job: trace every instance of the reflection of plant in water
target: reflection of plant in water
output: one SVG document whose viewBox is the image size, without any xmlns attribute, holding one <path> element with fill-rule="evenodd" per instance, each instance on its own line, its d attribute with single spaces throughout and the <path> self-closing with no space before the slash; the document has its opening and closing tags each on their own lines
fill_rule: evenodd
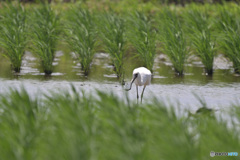
<svg viewBox="0 0 240 160">
<path fill-rule="evenodd" d="M 68 27 L 67 32 L 66 32 L 68 36 L 67 41 L 70 47 L 71 47 L 78 57 L 79 62 L 80 61 L 82 69 L 83 70 L 85 75 L 88 75 L 90 69 L 90 65 L 92 61 L 94 53 L 94 48 L 96 40 L 95 26 L 92 15 L 86 10 L 77 8 L 73 10 L 69 16 Z"/>
<path fill-rule="evenodd" d="M 0 19 L 0 45 L 4 50 L 4 55 L 9 58 L 12 64 L 14 72 L 20 72 L 21 64 L 27 42 L 26 23 L 26 12 L 23 6 L 17 5 L 19 6 L 15 6 L 10 4 L 5 6 L 7 9 L 7 13 L 3 15 Z"/>
</svg>

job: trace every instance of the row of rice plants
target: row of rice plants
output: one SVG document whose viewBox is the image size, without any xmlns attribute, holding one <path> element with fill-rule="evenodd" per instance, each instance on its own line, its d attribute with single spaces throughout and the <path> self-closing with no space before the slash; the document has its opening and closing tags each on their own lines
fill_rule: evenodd
<svg viewBox="0 0 240 160">
<path fill-rule="evenodd" d="M 214 58 L 216 54 L 221 52 L 232 62 L 235 73 L 239 73 L 239 61 L 240 57 L 239 52 L 240 51 L 239 42 L 240 19 L 238 18 L 239 12 L 237 9 L 232 12 L 228 11 L 231 10 L 225 6 L 220 6 L 216 7 L 217 15 L 211 15 L 208 7 L 204 8 L 194 5 L 190 9 L 186 9 L 184 13 L 177 17 L 175 11 L 171 11 L 168 9 L 163 12 L 162 19 L 162 29 L 161 27 L 162 35 L 162 40 L 159 41 L 163 43 L 163 53 L 167 54 L 173 64 L 174 69 L 179 75 L 183 74 L 184 65 L 186 59 L 192 52 L 200 58 L 202 62 L 205 67 L 205 72 L 209 75 L 213 75 L 213 66 Z M 185 54 L 181 53 L 185 51 Z"/>
<path fill-rule="evenodd" d="M 49 5 L 46 4 L 28 13 L 35 13 L 29 18 L 32 23 L 28 22 L 32 29 L 27 33 L 31 33 L 32 43 L 30 43 L 33 53 L 37 54 L 41 60 L 44 72 L 47 74 L 51 74 L 53 70 L 52 62 L 61 30 L 65 33 L 65 40 L 69 45 L 69 47 L 77 56 L 85 75 L 88 75 L 93 57 L 94 53 L 99 52 L 97 43 L 101 45 L 105 52 L 110 54 L 114 70 L 119 78 L 124 77 L 124 58 L 128 52 L 128 48 L 134 47 L 135 51 L 129 54 L 135 55 L 141 61 L 141 65 L 145 66 L 152 71 L 155 57 L 157 52 L 160 51 L 167 55 L 171 61 L 175 70 L 179 75 L 183 75 L 184 71 L 184 66 L 189 55 L 192 52 L 200 58 L 209 76 L 213 73 L 213 61 L 217 53 L 224 51 L 226 55 L 232 62 L 236 73 L 238 73 L 240 67 L 238 38 L 239 40 L 239 18 L 237 18 L 238 13 L 236 10 L 236 16 L 222 7 L 215 7 L 219 8 L 215 16 L 218 20 L 214 22 L 212 14 L 208 11 L 196 6 L 190 9 L 185 9 L 183 13 L 179 14 L 179 11 L 170 9 L 166 7 L 160 12 L 160 16 L 156 15 L 147 14 L 143 12 L 137 12 L 128 14 L 120 15 L 111 12 L 101 13 L 100 11 L 92 13 L 78 6 L 72 8 L 69 14 L 60 20 L 60 15 L 56 14 Z M 18 17 L 26 17 L 25 10 L 21 7 L 8 7 L 16 10 L 21 16 L 13 15 L 14 11 L 7 11 L 6 17 L 2 18 L 1 31 L 1 45 L 6 50 L 4 54 L 8 55 L 14 65 L 18 66 L 16 71 L 20 71 L 21 59 L 22 56 L 17 56 L 18 54 L 23 55 L 26 44 L 26 29 L 17 29 L 10 23 L 16 22 L 13 16 Z M 26 28 L 25 18 L 22 18 L 23 22 L 14 25 L 20 28 Z M 21 37 L 21 40 L 15 40 L 15 37 Z M 20 57 L 17 63 L 14 57 Z M 14 36 L 21 33 L 24 36 Z M 64 14 L 70 11 L 63 11 Z M 61 26 L 61 22 L 66 22 Z M 21 50 L 21 54 L 17 49 Z M 216 41 L 217 38 L 221 40 Z"/>
<path fill-rule="evenodd" d="M 43 70 L 47 74 L 51 74 L 53 70 L 52 62 L 53 62 L 55 51 L 56 51 L 57 39 L 60 30 L 59 25 L 60 23 L 58 14 L 57 16 L 49 5 L 42 5 L 38 8 L 31 12 L 24 9 L 24 7 L 19 4 L 17 5 L 10 4 L 4 6 L 7 8 L 5 14 L 1 17 L 1 21 L 0 30 L 1 30 L 0 37 L 0 45 L 4 50 L 3 54 L 10 59 L 12 65 L 15 72 L 20 72 L 21 65 L 23 56 L 28 44 L 31 44 L 30 48 L 34 54 L 35 54 L 40 58 Z M 31 14 L 31 18 L 27 15 Z"/>
<path fill-rule="evenodd" d="M 34 160 L 89 159 L 107 160 L 110 159 L 174 159 L 177 157 L 184 160 L 189 159 L 209 159 L 211 151 L 222 152 L 236 152 L 240 144 L 240 136 L 239 126 L 240 118 L 239 105 L 233 106 L 223 113 L 231 115 L 228 123 L 220 118 L 216 118 L 214 110 L 210 111 L 206 109 L 207 105 L 203 104 L 204 108 L 200 109 L 196 114 L 191 114 L 188 116 L 184 113 L 171 107 L 170 108 L 153 98 L 151 104 L 145 104 L 139 105 L 128 100 L 124 101 L 113 95 L 100 92 L 96 94 L 97 97 L 77 91 L 73 86 L 72 89 L 66 92 L 51 93 L 44 97 L 38 95 L 35 97 L 30 96 L 23 88 L 21 91 L 12 90 L 7 94 L 0 94 L 0 148 L 1 159 L 15 159 Z"/>
</svg>

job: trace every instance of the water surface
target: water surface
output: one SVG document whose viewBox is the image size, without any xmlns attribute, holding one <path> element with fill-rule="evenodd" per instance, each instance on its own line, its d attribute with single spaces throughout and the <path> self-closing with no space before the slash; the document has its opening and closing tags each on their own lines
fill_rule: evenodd
<svg viewBox="0 0 240 160">
<path fill-rule="evenodd" d="M 155 97 L 165 103 L 169 104 L 177 105 L 183 108 L 188 108 L 191 110 L 196 110 L 201 104 L 194 95 L 195 94 L 204 99 L 209 106 L 213 108 L 218 108 L 225 109 L 233 103 L 240 103 L 240 76 L 233 73 L 232 64 L 227 59 L 220 55 L 221 56 L 216 57 L 214 64 L 214 72 L 213 76 L 207 76 L 204 72 L 203 64 L 195 57 L 190 57 L 185 67 L 185 75 L 180 77 L 175 74 L 171 64 L 165 55 L 158 55 L 155 61 L 152 84 L 146 88 L 144 95 L 144 102 L 151 102 L 153 97 Z M 104 53 L 99 53 L 95 55 L 94 60 L 91 67 L 91 71 L 88 77 L 84 76 L 80 68 L 81 66 L 75 58 L 73 53 L 63 53 L 62 51 L 58 51 L 54 60 L 54 71 L 52 76 L 45 76 L 41 68 L 39 60 L 29 52 L 26 53 L 23 59 L 21 72 L 18 75 L 11 71 L 10 62 L 4 57 L 0 57 L 0 93 L 7 93 L 10 87 L 19 89 L 22 85 L 33 96 L 41 94 L 48 94 L 49 92 L 69 90 L 72 83 L 79 91 L 83 90 L 88 93 L 95 94 L 96 89 L 107 92 L 111 92 L 123 99 L 127 93 L 131 100 L 136 101 L 136 89 L 134 84 L 131 91 L 126 92 L 120 84 L 114 72 L 109 55 Z M 125 81 L 128 82 L 132 79 L 132 70 L 140 65 L 136 60 L 130 57 L 125 60 Z M 142 91 L 140 87 L 139 94 Z"/>
</svg>

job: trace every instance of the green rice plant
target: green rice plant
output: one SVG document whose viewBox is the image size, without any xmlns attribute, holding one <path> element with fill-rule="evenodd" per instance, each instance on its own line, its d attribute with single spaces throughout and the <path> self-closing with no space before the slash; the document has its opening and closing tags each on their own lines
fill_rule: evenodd
<svg viewBox="0 0 240 160">
<path fill-rule="evenodd" d="M 214 57 L 216 54 L 216 50 L 215 43 L 212 39 L 212 38 L 211 34 L 209 30 L 207 30 L 205 31 L 199 32 L 194 34 L 195 37 L 192 38 L 193 42 L 192 42 L 195 49 L 196 49 L 196 53 L 198 57 L 199 56 L 202 62 L 205 67 L 206 72 L 208 75 L 212 75 L 213 73 L 213 67 Z"/>
<path fill-rule="evenodd" d="M 131 26 L 129 32 L 129 38 L 131 42 L 137 51 L 136 57 L 137 55 L 143 63 L 143 66 L 147 68 L 151 71 L 153 70 L 154 61 L 156 53 L 156 32 L 153 28 L 153 25 L 151 20 L 147 16 L 147 15 L 142 12 L 136 12 L 131 18 L 130 23 L 131 21 Z"/>
<path fill-rule="evenodd" d="M 99 111 L 96 105 L 94 105 L 95 102 L 91 96 L 87 97 L 83 92 L 77 92 L 76 88 L 72 87 L 71 92 L 66 92 L 63 94 L 59 94 L 53 93 L 54 96 L 48 96 L 46 102 L 47 106 L 52 106 L 50 113 L 58 113 L 56 114 L 52 114 L 48 117 L 52 124 L 56 124 L 53 126 L 54 130 L 50 132 L 50 137 L 49 142 L 47 146 L 47 159 L 59 159 L 59 157 L 64 157 L 67 159 L 95 159 L 98 155 L 99 145 L 98 141 L 102 131 L 97 112 Z M 57 154 L 51 154 L 52 151 Z M 59 144 L 64 144 L 60 147 Z M 61 139 L 60 143 L 57 142 Z"/>
<path fill-rule="evenodd" d="M 236 32 L 233 30 L 228 30 L 230 31 L 226 31 L 222 40 L 220 43 L 221 46 L 223 50 L 225 55 L 233 62 L 233 66 L 235 73 L 240 73 L 240 31 Z"/>
<path fill-rule="evenodd" d="M 52 62 L 53 62 L 56 49 L 57 42 L 60 31 L 60 26 L 59 15 L 56 15 L 50 6 L 50 5 L 46 4 L 42 4 L 40 8 L 35 9 L 34 14 L 32 21 L 33 21 L 32 28 L 32 38 L 33 36 L 32 45 L 32 49 L 35 54 L 40 58 L 42 67 L 46 75 L 50 75 L 53 71 L 53 67 Z"/>
<path fill-rule="evenodd" d="M 205 154 L 212 151 L 221 150 L 234 150 L 239 144 L 239 136 L 235 134 L 240 131 L 238 131 L 235 127 L 237 126 L 235 123 L 234 127 L 233 127 L 229 128 L 227 122 L 221 119 L 219 120 L 213 116 L 208 116 L 210 115 L 203 113 L 205 114 L 198 114 L 194 115 L 197 116 L 191 120 L 193 120 L 192 123 L 196 126 L 193 126 L 193 133 L 198 142 L 198 147 L 196 148 L 200 149 L 197 154 L 200 159 L 206 159 L 209 157 L 209 153 L 208 155 Z M 212 140 L 208 139 L 212 136 Z M 225 133 L 223 134 L 219 134 L 220 132 Z M 206 144 L 210 144 L 207 146 L 206 148 Z M 218 139 L 222 139 L 223 140 L 218 140 Z M 230 124 L 234 124 L 233 122 Z M 208 142 L 211 141 L 211 143 Z"/>
<path fill-rule="evenodd" d="M 191 38 L 194 49 L 198 57 L 200 57 L 200 58 L 202 62 L 205 67 L 206 72 L 209 76 L 213 74 L 213 67 L 214 57 L 216 53 L 215 42 L 211 33 L 211 24 L 209 24 L 209 16 L 206 12 L 200 11 L 197 9 L 193 9 L 188 12 L 187 23 L 187 28 Z"/>
<path fill-rule="evenodd" d="M 124 76 L 123 73 L 123 62 L 125 47 L 126 38 L 125 37 L 125 24 L 124 20 L 120 17 L 113 13 L 106 13 L 99 17 L 98 21 L 99 27 L 98 25 L 99 31 L 99 33 L 102 40 L 105 45 L 105 49 L 110 55 L 112 60 L 113 66 L 114 64 L 114 69 L 118 77 L 118 78 L 122 78 Z"/>
<path fill-rule="evenodd" d="M 15 6 L 11 4 L 7 5 L 5 5 L 6 9 L 5 14 L 2 15 L 0 19 L 0 45 L 4 50 L 4 56 L 5 56 L 10 59 L 12 66 L 13 70 L 16 72 L 20 72 L 21 67 L 22 57 L 23 57 L 27 42 L 27 33 L 26 16 L 26 12 L 24 8 L 24 7 L 19 4 Z"/>
<path fill-rule="evenodd" d="M 220 17 L 217 23 L 218 27 L 218 28 L 221 32 L 220 39 L 219 43 L 221 48 L 222 48 L 225 55 L 233 62 L 233 66 L 235 73 L 240 73 L 240 59 L 239 61 L 240 53 L 240 45 L 239 41 L 240 39 L 239 35 L 240 31 L 240 22 L 238 17 L 237 19 L 237 15 L 240 13 L 230 12 L 227 7 L 221 8 L 220 14 Z"/>
<path fill-rule="evenodd" d="M 93 20 L 93 16 L 90 13 L 90 12 L 81 8 L 76 8 L 78 9 L 73 9 L 72 13 L 69 16 L 69 21 L 66 23 L 68 24 L 67 29 L 67 41 L 69 45 L 74 52 L 77 56 L 85 75 L 88 75 L 90 68 L 91 63 L 95 52 L 94 49 L 96 40 L 96 36 L 95 25 Z"/>
<path fill-rule="evenodd" d="M 160 39 L 162 43 L 163 49 L 163 53 L 164 53 L 168 56 L 172 63 L 176 73 L 179 75 L 183 75 L 185 61 L 189 53 L 189 50 L 186 44 L 186 39 L 184 35 L 182 27 L 179 19 L 176 15 L 176 13 L 171 13 L 173 12 L 169 10 L 165 10 L 163 14 L 162 27 L 161 25 L 160 31 L 161 29 L 160 35 Z"/>
<path fill-rule="evenodd" d="M 1 112 L 0 117 L 1 121 L 0 124 L 1 136 L 0 134 L 1 143 L 0 141 L 1 155 L 4 160 L 5 158 L 10 159 L 37 159 L 40 155 L 38 151 L 43 149 L 39 142 L 41 141 L 40 137 L 45 130 L 44 126 L 46 125 L 46 119 L 47 113 L 44 107 L 39 105 L 39 100 L 36 98 L 32 99 L 25 89 L 21 88 L 20 91 L 10 89 L 10 92 L 4 96 L 2 94 L 0 97 L 0 108 Z"/>
<path fill-rule="evenodd" d="M 188 23 L 186 24 L 188 32 L 193 33 L 198 32 L 196 31 L 203 32 L 201 31 L 206 30 L 212 25 L 210 24 L 209 23 L 209 17 L 210 17 L 208 13 L 204 10 L 204 11 L 201 10 L 195 6 L 196 7 L 192 9 L 187 12 L 184 16 L 185 18 L 186 16 L 185 21 Z"/>
<path fill-rule="evenodd" d="M 135 159 L 143 160 L 148 159 L 175 159 L 177 156 L 179 160 L 194 159 L 208 159 L 210 151 L 223 152 L 235 152 L 240 145 L 239 116 L 239 104 L 229 108 L 231 114 L 235 119 L 224 120 L 220 117 L 216 118 L 213 109 L 211 114 L 204 112 L 193 113 L 187 117 L 179 107 L 170 107 L 165 105 L 156 99 L 152 99 L 151 103 L 147 104 L 138 105 L 129 100 L 128 103 L 113 94 L 96 91 L 94 96 L 79 91 L 73 86 L 69 90 L 56 93 L 50 93 L 41 98 L 31 96 L 23 88 L 19 91 L 13 90 L 6 94 L 0 94 L 0 153 L 2 159 L 19 159 L 30 160 L 34 159 L 39 160 L 44 159 L 48 160 L 71 159 L 96 159 L 100 160 L 113 159 L 124 159 L 128 160 Z M 202 106 L 208 108 L 207 103 Z M 228 115 L 228 110 L 223 112 Z"/>
<path fill-rule="evenodd" d="M 235 31 L 239 29 L 240 23 L 239 19 L 237 18 L 237 14 L 235 13 L 233 13 L 229 11 L 230 9 L 226 7 L 222 7 L 224 8 L 220 8 L 220 15 L 218 21 L 216 22 L 217 24 L 218 29 L 221 31 L 231 31 L 231 30 Z"/>
</svg>

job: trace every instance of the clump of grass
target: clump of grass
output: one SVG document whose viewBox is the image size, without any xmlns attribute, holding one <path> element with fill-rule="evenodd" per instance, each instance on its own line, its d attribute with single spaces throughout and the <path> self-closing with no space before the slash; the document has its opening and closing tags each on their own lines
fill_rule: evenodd
<svg viewBox="0 0 240 160">
<path fill-rule="evenodd" d="M 75 87 L 65 92 L 51 93 L 42 99 L 40 98 L 32 97 L 23 89 L 19 91 L 15 90 L 11 90 L 8 94 L 0 94 L 0 137 L 1 141 L 0 146 L 1 159 L 22 159 L 26 160 L 39 159 L 49 159 L 53 160 L 66 159 L 97 159 L 101 160 L 112 159 L 173 159 L 177 157 L 184 160 L 189 159 L 208 159 L 210 151 L 234 151 L 240 145 L 239 116 L 239 106 L 237 105 L 230 110 L 235 120 L 231 119 L 227 122 L 216 118 L 214 112 L 210 114 L 208 112 L 199 112 L 188 117 L 180 114 L 176 108 L 168 107 L 155 99 L 152 100 L 151 104 L 144 104 L 140 106 L 130 101 L 127 104 L 114 95 L 101 92 L 97 92 L 97 97 L 77 91 Z M 202 104 L 204 107 L 209 108 L 208 104 Z"/>
<path fill-rule="evenodd" d="M 208 75 L 212 75 L 213 73 L 213 67 L 214 57 L 216 53 L 215 42 L 211 33 L 211 24 L 209 24 L 209 15 L 206 13 L 202 11 L 196 10 L 198 9 L 193 9 L 188 12 L 187 19 L 188 31 L 190 32 L 191 36 L 190 35 L 192 42 L 193 46 L 197 55 L 201 60 L 204 66 L 205 66 L 205 70 Z"/>
<path fill-rule="evenodd" d="M 225 31 L 224 37 L 223 37 L 221 42 L 220 43 L 225 55 L 233 62 L 233 66 L 235 73 L 240 73 L 240 31 L 236 32 L 234 30 L 230 30 L 226 32 Z"/>
<path fill-rule="evenodd" d="M 195 33 L 196 31 L 200 31 L 200 32 L 209 28 L 210 27 L 209 20 L 209 14 L 205 11 L 203 9 L 203 11 L 198 8 L 195 6 L 194 8 L 190 10 L 185 14 L 182 16 L 186 17 L 185 21 L 187 22 L 187 28 L 190 33 Z"/>
<path fill-rule="evenodd" d="M 17 6 L 11 4 L 3 6 L 7 8 L 7 10 L 4 15 L 0 18 L 0 45 L 4 50 L 4 56 L 5 56 L 10 59 L 12 66 L 13 70 L 16 72 L 20 72 L 21 67 L 22 57 L 23 57 L 27 42 L 27 33 L 26 16 L 26 12 L 24 8 L 24 7 L 19 4 L 18 3 Z"/>
<path fill-rule="evenodd" d="M 198 33 L 193 34 L 196 36 L 192 38 L 193 40 L 193 46 L 195 47 L 197 54 L 201 59 L 202 62 L 205 67 L 206 72 L 208 75 L 212 75 L 213 73 L 213 67 L 214 57 L 216 53 L 216 50 L 215 43 L 211 38 L 211 32 L 209 30 L 205 30 L 207 31 L 203 31 Z"/>
<path fill-rule="evenodd" d="M 187 57 L 189 53 L 189 50 L 186 44 L 186 39 L 184 35 L 183 31 L 179 18 L 176 14 L 169 10 L 165 10 L 162 15 L 163 19 L 161 25 L 160 39 L 162 43 L 163 47 L 163 53 L 165 53 L 170 59 L 172 63 L 176 73 L 179 75 L 183 75 L 184 69 L 184 65 Z"/>
<path fill-rule="evenodd" d="M 130 22 L 131 22 L 130 30 L 129 35 L 130 35 L 129 38 L 131 42 L 137 51 L 136 56 L 138 56 L 141 60 L 143 62 L 143 66 L 147 68 L 152 71 L 153 69 L 154 61 L 156 53 L 156 32 L 153 28 L 153 25 L 151 20 L 147 16 L 147 15 L 142 12 L 136 12 L 131 18 Z"/>
<path fill-rule="evenodd" d="M 240 22 L 238 18 L 236 17 L 237 13 L 233 13 L 228 10 L 232 10 L 230 8 L 224 7 L 223 8 L 219 8 L 220 12 L 220 15 L 218 20 L 216 21 L 217 27 L 219 30 L 220 31 L 229 31 L 233 30 L 235 31 L 239 29 Z"/>
<path fill-rule="evenodd" d="M 42 67 L 46 75 L 50 75 L 53 71 L 53 67 L 52 63 L 54 59 L 56 48 L 58 38 L 60 31 L 60 26 L 59 15 L 55 14 L 50 5 L 43 3 L 40 8 L 35 9 L 34 16 L 32 16 L 33 20 L 32 29 L 32 38 L 33 36 L 32 48 L 33 52 L 39 57 L 41 61 Z"/>
<path fill-rule="evenodd" d="M 94 50 L 96 39 L 95 23 L 94 22 L 93 17 L 90 13 L 90 12 L 84 9 L 80 8 L 75 8 L 77 9 L 73 9 L 72 13 L 70 14 L 68 20 L 69 18 L 67 29 L 67 37 L 68 35 L 67 41 L 69 45 L 74 52 L 77 56 L 85 75 L 88 75 L 90 68 L 91 63 L 95 52 Z"/>
<path fill-rule="evenodd" d="M 123 62 L 125 47 L 126 38 L 125 37 L 125 24 L 124 20 L 120 17 L 113 13 L 106 13 L 99 17 L 99 28 L 100 36 L 105 45 L 105 49 L 110 55 L 112 60 L 113 66 L 114 64 L 114 69 L 118 77 L 118 78 L 122 78 L 124 76 L 123 73 Z"/>
<path fill-rule="evenodd" d="M 40 136 L 44 131 L 44 127 L 46 120 L 43 119 L 46 110 L 44 108 L 40 108 L 39 102 L 37 98 L 32 99 L 28 93 L 22 87 L 20 91 L 15 91 L 17 90 L 10 89 L 10 93 L 4 96 L 2 94 L 0 97 L 0 111 L 1 109 L 0 118 L 1 116 L 0 128 L 2 131 L 0 136 L 2 140 L 0 145 L 2 157 L 7 157 L 10 159 L 36 159 L 39 155 L 37 151 L 38 149 L 42 149 L 40 144 L 38 147 Z"/>
<path fill-rule="evenodd" d="M 233 66 L 235 73 L 240 73 L 240 22 L 236 15 L 232 13 L 225 8 L 224 7 L 220 13 L 220 18 L 218 21 L 218 27 L 220 31 L 223 31 L 221 35 L 219 43 L 224 52 L 225 55 L 233 62 Z"/>
</svg>

